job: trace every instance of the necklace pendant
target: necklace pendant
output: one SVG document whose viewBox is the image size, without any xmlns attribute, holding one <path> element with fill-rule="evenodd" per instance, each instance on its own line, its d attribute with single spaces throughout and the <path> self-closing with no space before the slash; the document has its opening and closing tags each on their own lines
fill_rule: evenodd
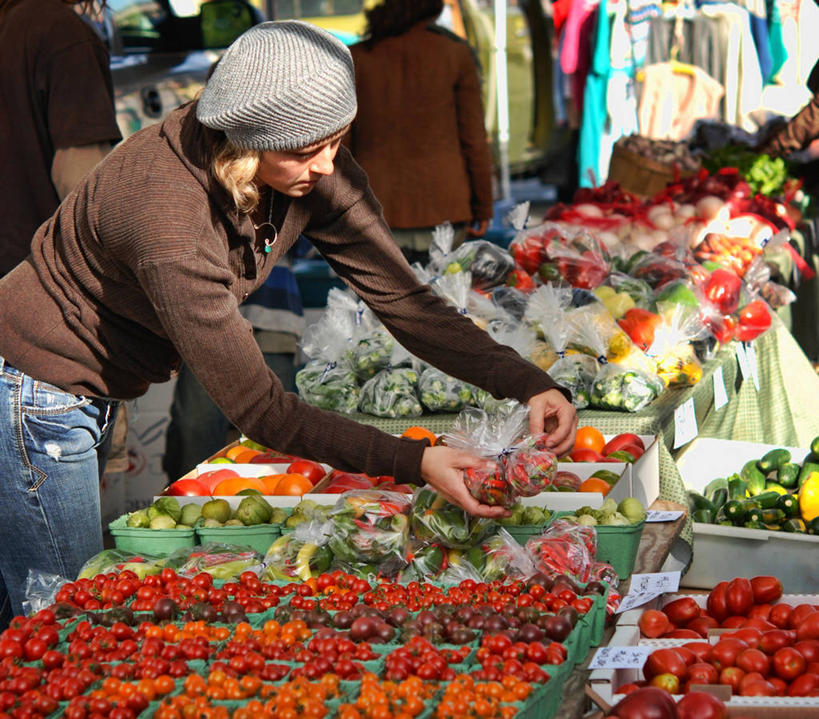
<svg viewBox="0 0 819 719">
<path fill-rule="evenodd" d="M 271 252 L 273 243 L 268 241 L 269 240 L 265 240 L 264 252 L 265 254 L 269 254 Z"/>
</svg>

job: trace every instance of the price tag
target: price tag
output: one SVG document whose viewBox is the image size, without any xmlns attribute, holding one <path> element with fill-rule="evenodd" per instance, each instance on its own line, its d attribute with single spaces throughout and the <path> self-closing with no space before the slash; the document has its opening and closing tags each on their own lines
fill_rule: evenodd
<svg viewBox="0 0 819 719">
<path fill-rule="evenodd" d="M 736 355 L 743 380 L 751 379 L 751 369 L 745 345 L 740 342 L 736 342 Z"/>
<path fill-rule="evenodd" d="M 645 522 L 650 523 L 668 522 L 675 521 L 683 515 L 683 511 L 670 511 L 648 510 Z"/>
<path fill-rule="evenodd" d="M 588 669 L 624 669 L 628 668 L 639 669 L 645 665 L 648 657 L 656 648 L 651 646 L 637 646 L 623 647 L 608 646 L 598 649 L 589 664 Z"/>
<path fill-rule="evenodd" d="M 659 573 L 637 574 L 632 575 L 628 593 L 621 601 L 617 609 L 619 613 L 641 606 L 664 593 L 678 591 L 681 571 Z"/>
<path fill-rule="evenodd" d="M 754 344 L 750 342 L 745 345 L 745 351 L 753 383 L 756 390 L 758 393 L 760 390 L 760 383 L 756 353 Z"/>
<path fill-rule="evenodd" d="M 674 421 L 675 431 L 673 448 L 676 449 L 686 444 L 696 438 L 698 434 L 698 430 L 693 396 L 691 397 L 674 410 Z"/>
<path fill-rule="evenodd" d="M 713 375 L 714 400 L 715 410 L 719 410 L 728 403 L 729 399 L 728 398 L 724 380 L 724 375 L 722 366 L 718 366 Z"/>
</svg>

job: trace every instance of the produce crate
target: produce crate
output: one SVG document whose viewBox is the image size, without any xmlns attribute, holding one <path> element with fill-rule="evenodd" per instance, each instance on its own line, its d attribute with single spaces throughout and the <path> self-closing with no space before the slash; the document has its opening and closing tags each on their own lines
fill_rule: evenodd
<svg viewBox="0 0 819 719">
<path fill-rule="evenodd" d="M 188 548 L 196 545 L 196 534 L 194 529 L 157 529 L 131 528 L 126 525 L 127 515 L 122 515 L 108 525 L 110 533 L 114 540 L 116 548 L 139 554 L 151 554 L 155 556 L 162 556 L 170 554 L 177 549 Z"/>
<path fill-rule="evenodd" d="M 819 548 L 819 536 L 723 526 L 703 523 L 693 523 L 694 545 L 692 564 L 683 579 L 686 587 L 710 589 L 719 582 L 739 576 L 774 575 L 780 578 L 786 588 L 794 592 L 814 592 L 819 585 L 819 563 L 816 559 Z M 678 465 L 685 487 L 701 492 L 713 478 L 728 476 L 740 470 L 746 461 L 760 457 L 768 451 L 783 446 L 704 438 L 694 441 L 679 458 Z M 808 453 L 809 449 L 785 447 L 791 451 L 793 461 L 801 462 Z"/>
<path fill-rule="evenodd" d="M 626 191 L 639 196 L 650 197 L 663 190 L 666 186 L 679 178 L 691 176 L 696 173 L 690 171 L 686 172 L 677 170 L 674 166 L 664 164 L 634 152 L 616 143 L 613 149 L 609 167 L 608 181 L 615 181 Z"/>
<path fill-rule="evenodd" d="M 272 544 L 281 534 L 281 525 L 261 524 L 260 525 L 242 526 L 205 527 L 197 526 L 194 530 L 201 544 L 212 542 L 249 547 L 264 555 Z"/>
</svg>

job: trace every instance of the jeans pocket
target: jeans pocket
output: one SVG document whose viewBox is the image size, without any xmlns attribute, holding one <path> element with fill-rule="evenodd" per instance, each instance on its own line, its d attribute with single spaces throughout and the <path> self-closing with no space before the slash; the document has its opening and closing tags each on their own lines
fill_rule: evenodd
<svg viewBox="0 0 819 719">
<path fill-rule="evenodd" d="M 85 396 L 73 394 L 48 383 L 33 379 L 30 392 L 23 392 L 22 408 L 23 412 L 30 414 L 45 415 L 60 414 L 80 409 L 90 404 L 91 400 Z"/>
</svg>

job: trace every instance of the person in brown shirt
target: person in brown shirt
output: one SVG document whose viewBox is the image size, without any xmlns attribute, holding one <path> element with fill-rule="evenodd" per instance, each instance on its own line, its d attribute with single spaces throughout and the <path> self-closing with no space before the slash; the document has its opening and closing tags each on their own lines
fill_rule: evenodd
<svg viewBox="0 0 819 719">
<path fill-rule="evenodd" d="M 367 10 L 366 40 L 351 46 L 359 110 L 345 142 L 366 173 L 396 242 L 410 261 L 425 261 L 434 227 L 448 221 L 456 227 L 456 245 L 466 237 L 483 237 L 493 215 L 492 156 L 485 128 L 480 76 L 476 58 L 466 42 L 434 22 L 443 10 L 443 0 L 386 0 Z"/>
<path fill-rule="evenodd" d="M 107 432 L 118 401 L 141 396 L 153 382 L 165 382 L 184 360 L 229 420 L 245 434 L 263 445 L 352 471 L 395 476 L 397 483 L 425 481 L 471 513 L 493 517 L 505 510 L 478 504 L 463 484 L 463 469 L 484 463 L 470 453 L 391 435 L 306 404 L 284 389 L 267 366 L 239 307 L 303 233 L 403 346 L 420 358 L 499 397 L 512 397 L 529 405 L 531 432 L 547 430 L 556 454 L 573 446 L 577 416 L 567 397 L 547 375 L 509 348 L 501 346 L 419 282 L 393 241 L 364 173 L 339 142 L 356 112 L 352 62 L 347 48 L 330 34 L 300 21 L 265 22 L 244 33 L 226 52 L 199 99 L 172 112 L 164 122 L 147 127 L 118 146 L 67 198 L 34 235 L 31 256 L 0 281 L 0 400 L 0 465 L 5 469 L 0 491 L 0 573 L 18 612 L 28 566 L 69 577 L 101 546 L 96 450 Z"/>
<path fill-rule="evenodd" d="M 81 0 L 0 0 L 0 179 L 0 276 L 8 272 L 29 254 L 31 238 L 38 226 L 53 214 L 61 200 L 110 150 L 121 137 L 116 121 L 108 53 L 102 41 L 73 8 Z"/>
</svg>

